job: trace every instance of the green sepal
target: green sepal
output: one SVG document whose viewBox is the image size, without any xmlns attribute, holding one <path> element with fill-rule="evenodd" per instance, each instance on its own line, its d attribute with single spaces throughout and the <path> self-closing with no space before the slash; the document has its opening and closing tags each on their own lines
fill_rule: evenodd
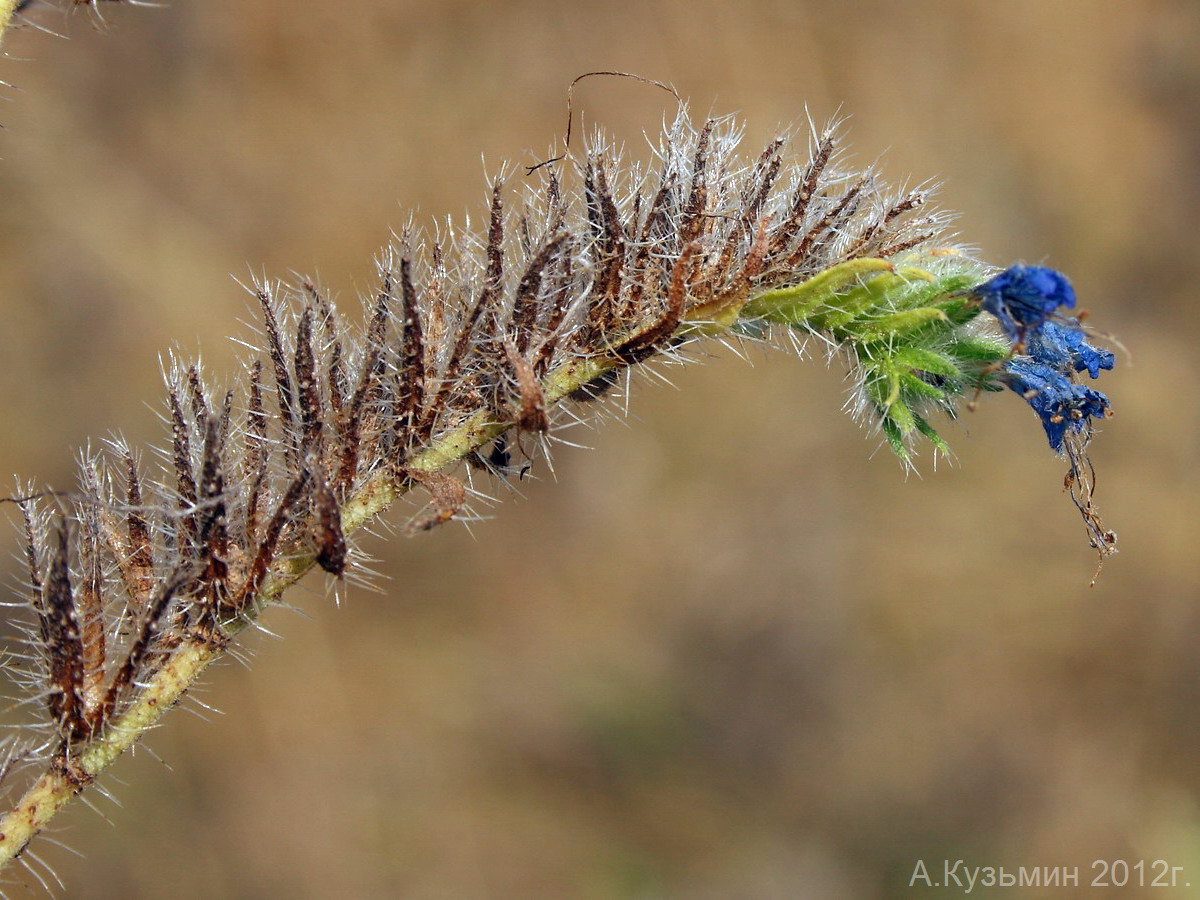
<svg viewBox="0 0 1200 900">
<path fill-rule="evenodd" d="M 893 421 L 906 433 L 912 429 L 912 413 L 902 396 L 903 381 L 901 372 L 885 367 L 880 367 L 874 371 L 874 377 L 868 378 L 865 387 L 869 397 L 880 415 Z"/>
<path fill-rule="evenodd" d="M 901 397 L 907 399 L 907 397 L 928 399 L 937 402 L 942 402 L 946 400 L 948 395 L 946 388 L 932 384 L 908 372 L 900 373 Z"/>
<path fill-rule="evenodd" d="M 853 336 L 861 340 L 876 341 L 885 337 L 899 337 L 936 322 L 948 322 L 946 313 L 938 307 L 921 307 L 878 317 L 856 324 L 861 326 Z"/>
<path fill-rule="evenodd" d="M 963 336 L 955 339 L 947 348 L 947 352 L 960 362 L 990 364 L 999 362 L 1007 358 L 1012 352 L 1010 348 L 997 339 L 982 337 L 967 337 Z"/>
<path fill-rule="evenodd" d="M 962 377 L 961 368 L 952 360 L 943 354 L 919 347 L 905 347 L 891 354 L 890 358 L 892 365 L 910 370 L 918 370 L 945 377 L 957 379 Z"/>
<path fill-rule="evenodd" d="M 956 294 L 955 300 L 961 305 L 978 309 L 978 303 L 965 293 L 978 286 L 981 278 L 972 274 L 957 274 L 940 277 L 926 289 L 930 291 L 926 296 L 932 298 L 941 295 Z"/>
<path fill-rule="evenodd" d="M 884 272 L 842 294 L 830 298 L 823 308 L 814 311 L 804 322 L 805 327 L 815 331 L 834 331 L 877 310 L 888 312 L 895 308 L 895 297 L 906 295 L 915 285 L 935 281 L 934 276 L 923 270 L 913 267 L 903 267 L 894 273 Z"/>
<path fill-rule="evenodd" d="M 904 460 L 908 460 L 910 457 L 909 449 L 905 446 L 904 437 L 899 428 L 892 420 L 884 418 L 881 423 L 882 431 L 890 447 L 894 454 Z"/>
<path fill-rule="evenodd" d="M 980 276 L 970 271 L 939 275 L 915 266 L 898 267 L 880 258 L 859 258 L 828 268 L 799 285 L 768 292 L 750 300 L 742 310 L 738 331 L 756 336 L 771 322 L 829 335 L 835 342 L 851 350 L 861 368 L 862 388 L 891 449 L 905 461 L 911 457 L 909 442 L 917 433 L 945 453 L 950 447 L 924 415 L 937 408 L 953 417 L 955 402 L 970 390 L 996 390 L 995 379 L 989 377 L 990 369 L 1010 352 L 1001 341 L 984 336 L 963 334 L 964 328 L 980 314 L 979 302 L 968 292 L 979 284 Z"/>
<path fill-rule="evenodd" d="M 915 413 L 908 404 L 898 397 L 886 408 L 886 415 L 888 419 L 896 424 L 902 434 L 906 435 L 915 429 Z"/>
<path fill-rule="evenodd" d="M 947 323 L 953 328 L 968 324 L 978 316 L 981 310 L 977 303 L 971 300 L 955 296 L 950 299 L 941 302 L 935 305 L 943 314 Z"/>
<path fill-rule="evenodd" d="M 950 450 L 949 444 L 944 440 L 936 430 L 928 421 L 918 414 L 914 418 L 917 430 L 939 450 L 948 454 Z"/>
<path fill-rule="evenodd" d="M 748 301 L 742 309 L 742 318 L 761 319 L 791 325 L 803 325 L 811 313 L 825 306 L 837 306 L 836 299 L 863 283 L 873 275 L 883 272 L 894 272 L 894 266 L 885 260 L 866 257 L 847 261 L 824 270 L 801 284 L 764 293 Z"/>
<path fill-rule="evenodd" d="M 912 458 L 906 440 L 915 430 L 932 443 L 936 448 L 944 453 L 950 453 L 949 445 L 926 419 L 902 403 L 895 403 L 887 411 L 882 414 L 880 422 L 882 432 L 890 447 L 897 456 L 906 461 Z"/>
</svg>

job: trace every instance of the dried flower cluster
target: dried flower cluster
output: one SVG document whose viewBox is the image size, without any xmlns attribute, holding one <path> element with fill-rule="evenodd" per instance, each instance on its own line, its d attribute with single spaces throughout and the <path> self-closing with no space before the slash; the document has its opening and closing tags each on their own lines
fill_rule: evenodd
<svg viewBox="0 0 1200 900">
<path fill-rule="evenodd" d="M 504 477 L 545 452 L 557 421 L 582 415 L 629 370 L 665 355 L 679 358 L 696 338 L 729 335 L 756 341 L 777 332 L 819 338 L 850 362 L 858 385 L 856 404 L 903 456 L 920 434 L 944 447 L 925 416 L 982 387 L 992 388 L 1011 343 L 978 327 L 983 267 L 941 242 L 946 216 L 923 211 L 926 190 L 889 192 L 872 174 L 842 170 L 834 129 L 813 135 L 806 160 L 790 161 L 788 137 L 779 137 L 750 162 L 738 158 L 739 129 L 728 119 L 693 125 L 685 113 L 661 137 L 655 166 L 644 170 L 595 137 L 575 168 L 542 167 L 512 199 L 497 180 L 483 233 L 457 228 L 431 237 L 409 227 L 378 260 L 379 279 L 361 330 L 347 324 L 327 294 L 315 284 L 254 284 L 263 328 L 237 388 L 218 390 L 199 367 L 171 360 L 166 373 L 169 440 L 163 472 L 149 477 L 137 454 L 119 442 L 84 459 L 78 492 L 22 499 L 32 621 L 25 652 L 9 664 L 25 700 L 43 710 L 36 738 L 11 747 L 10 762 L 49 758 L 47 771 L 0 827 L 0 863 L 18 854 L 61 804 L 85 787 L 171 705 L 247 623 L 303 573 L 316 566 L 338 577 L 353 567 L 352 532 L 403 494 L 420 487 L 429 500 L 406 526 L 413 533 L 452 520 L 466 506 L 471 490 L 450 471 L 463 460 Z"/>
</svg>

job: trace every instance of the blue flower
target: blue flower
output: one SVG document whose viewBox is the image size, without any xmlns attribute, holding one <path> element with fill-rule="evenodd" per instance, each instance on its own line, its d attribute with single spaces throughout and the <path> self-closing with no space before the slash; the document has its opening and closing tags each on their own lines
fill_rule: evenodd
<svg viewBox="0 0 1200 900">
<path fill-rule="evenodd" d="M 1076 295 L 1067 277 L 1047 267 L 1013 265 L 973 289 L 983 309 L 994 315 L 1018 352 L 1025 354 L 1003 363 L 1001 380 L 1024 398 L 1041 418 L 1051 448 L 1062 453 L 1067 432 L 1082 432 L 1090 428 L 1092 418 L 1104 418 L 1112 409 L 1104 393 L 1074 382 L 1074 373 L 1087 371 L 1092 379 L 1115 365 L 1114 353 L 1088 344 L 1078 319 L 1057 317 L 1059 308 L 1074 308 Z"/>
<path fill-rule="evenodd" d="M 980 298 L 980 307 L 996 316 L 1012 342 L 1020 342 L 1052 316 L 1060 306 L 1070 308 L 1075 306 L 1075 293 L 1068 279 L 1060 273 L 1050 268 L 1016 264 L 997 274 L 974 289 L 973 293 Z"/>
<path fill-rule="evenodd" d="M 1102 392 L 1074 382 L 1060 368 L 1026 358 L 1017 358 L 1005 363 L 1003 379 L 1010 388 L 1022 395 L 1040 417 L 1051 448 L 1058 452 L 1063 450 L 1064 439 L 1068 431 L 1080 432 L 1091 426 L 1091 417 L 1104 418 L 1111 408 L 1108 398 Z"/>
<path fill-rule="evenodd" d="M 1066 319 L 1059 322 L 1047 320 L 1030 330 L 1025 341 L 1025 349 L 1028 355 L 1038 362 L 1043 363 L 1061 371 L 1069 369 L 1078 372 L 1087 371 L 1092 379 L 1099 377 L 1100 370 L 1111 370 L 1116 362 L 1112 351 L 1094 347 L 1086 342 L 1079 321 L 1075 319 Z"/>
<path fill-rule="evenodd" d="M 978 301 L 979 307 L 995 317 L 1013 345 L 1010 357 L 1001 363 L 997 380 L 1021 395 L 1039 416 L 1051 449 L 1066 456 L 1071 464 L 1065 484 L 1102 559 L 1115 551 L 1115 534 L 1105 529 L 1091 500 L 1096 479 L 1086 450 L 1092 434 L 1093 419 L 1111 417 L 1112 411 L 1107 395 L 1076 381 L 1076 374 L 1086 371 L 1092 379 L 1115 365 L 1114 353 L 1088 344 L 1079 319 L 1063 317 L 1058 310 L 1075 306 L 1075 292 L 1066 276 L 1046 267 L 1014 265 L 969 291 Z"/>
</svg>

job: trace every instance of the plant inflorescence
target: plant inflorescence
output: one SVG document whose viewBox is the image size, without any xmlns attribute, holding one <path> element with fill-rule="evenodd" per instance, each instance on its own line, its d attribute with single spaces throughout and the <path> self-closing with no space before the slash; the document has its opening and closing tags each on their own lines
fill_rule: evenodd
<svg viewBox="0 0 1200 900">
<path fill-rule="evenodd" d="M 8 741 L 7 784 L 22 764 L 38 763 L 44 770 L 0 824 L 0 859 L 16 858 L 62 805 L 85 788 L 187 691 L 207 665 L 234 647 L 238 635 L 305 573 L 317 567 L 338 578 L 356 569 L 355 532 L 410 491 L 425 499 L 403 528 L 413 534 L 459 517 L 470 507 L 473 471 L 506 478 L 545 457 L 560 425 L 588 415 L 627 374 L 662 360 L 686 360 L 701 339 L 823 346 L 853 374 L 853 408 L 907 464 L 922 443 L 937 453 L 948 450 L 935 415 L 954 417 L 969 397 L 1008 386 L 1023 395 L 1040 417 L 1052 447 L 1070 459 L 1072 493 L 1102 554 L 1114 543 L 1094 512 L 1086 450 L 1095 420 L 1110 414 L 1107 397 L 1075 380 L 1113 366 L 1113 356 L 1087 343 L 1078 321 L 1057 315 L 1075 302 L 1067 279 L 1047 268 L 1016 266 L 996 274 L 946 236 L 947 214 L 928 210 L 928 189 L 892 191 L 872 173 L 843 168 L 837 127 L 811 133 L 801 159 L 794 156 L 795 135 L 785 134 L 748 159 L 739 155 L 740 128 L 730 118 L 695 122 L 683 111 L 661 134 L 652 166 L 630 160 L 597 134 L 576 160 L 493 183 L 485 226 L 428 233 L 409 225 L 377 259 L 378 287 L 365 301 L 365 326 L 351 326 L 321 285 L 260 280 L 249 286 L 262 320 L 240 377 L 225 389 L 198 365 L 171 357 L 165 367 L 167 440 L 157 468 L 120 440 L 83 456 L 78 489 L 54 495 L 27 488 L 19 496 L 30 616 L 25 645 L 5 665 L 23 702 L 40 714 L 28 735 Z"/>
</svg>

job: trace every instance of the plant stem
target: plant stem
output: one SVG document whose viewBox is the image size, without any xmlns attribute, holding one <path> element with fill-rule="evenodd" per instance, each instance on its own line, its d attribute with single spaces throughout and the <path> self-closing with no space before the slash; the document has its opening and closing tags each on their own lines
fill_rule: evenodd
<svg viewBox="0 0 1200 900">
<path fill-rule="evenodd" d="M 83 790 L 151 728 L 167 710 L 179 702 L 203 671 L 225 651 L 224 642 L 195 638 L 178 647 L 137 694 L 131 706 L 93 739 L 56 756 L 47 770 L 0 821 L 0 869 L 16 858 L 62 807 Z M 408 471 L 434 473 L 457 463 L 473 451 L 483 448 L 515 424 L 510 420 L 498 419 L 493 412 L 483 411 L 433 441 L 429 447 L 405 463 Z M 403 475 L 387 469 L 370 478 L 342 505 L 342 530 L 348 535 L 373 519 L 409 490 L 410 482 Z M 223 623 L 225 636 L 233 637 L 248 626 L 288 588 L 316 565 L 312 553 L 287 557 L 269 574 L 253 603 L 241 617 Z M 607 371 L 629 364 L 613 356 L 572 360 L 547 375 L 542 384 L 546 404 L 553 405 Z"/>
<path fill-rule="evenodd" d="M 2 39 L 5 31 L 10 23 L 15 13 L 19 0 L 0 0 L 0 39 Z"/>
</svg>

